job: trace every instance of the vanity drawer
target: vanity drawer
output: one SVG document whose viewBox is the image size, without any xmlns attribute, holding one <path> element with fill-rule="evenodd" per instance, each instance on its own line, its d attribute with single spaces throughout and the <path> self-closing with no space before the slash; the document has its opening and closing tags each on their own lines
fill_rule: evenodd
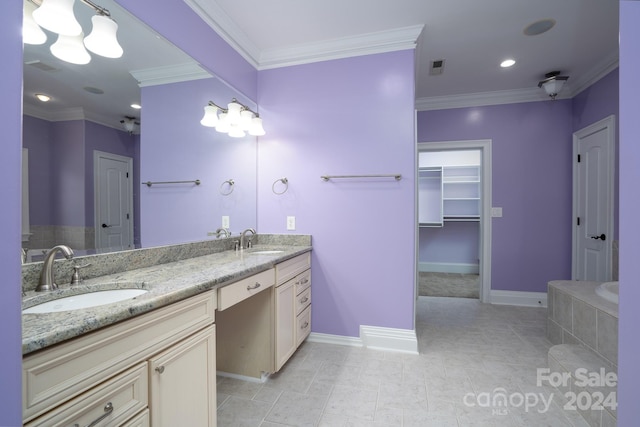
<svg viewBox="0 0 640 427">
<path fill-rule="evenodd" d="M 311 285 L 311 271 L 310 269 L 300 274 L 295 278 L 296 294 L 297 295 L 309 288 Z"/>
<path fill-rule="evenodd" d="M 271 269 L 254 275 L 218 289 L 218 310 L 222 311 L 274 285 L 275 281 L 275 269 Z"/>
<path fill-rule="evenodd" d="M 138 412 L 146 408 L 148 404 L 148 376 L 146 363 L 141 363 L 133 368 L 96 387 L 89 392 L 83 394 L 41 417 L 27 424 L 26 427 L 44 426 L 59 426 L 82 427 L 87 426 L 98 420 L 95 425 L 106 426 L 119 426 Z"/>
<path fill-rule="evenodd" d="M 142 412 L 121 426 L 122 427 L 149 427 L 150 423 L 149 410 L 147 409 Z"/>
<path fill-rule="evenodd" d="M 296 296 L 296 314 L 299 315 L 306 307 L 310 305 L 311 301 L 311 288 L 309 287 L 306 289 L 301 293 Z"/>
<path fill-rule="evenodd" d="M 175 342 L 213 323 L 215 319 L 216 294 L 213 290 L 187 299 L 102 329 L 64 343 L 27 355 L 23 360 L 22 370 L 23 394 L 23 420 L 27 422 L 71 398 L 77 396 L 125 369 L 129 368 Z"/>
<path fill-rule="evenodd" d="M 297 316 L 296 341 L 298 347 L 310 333 L 311 329 L 311 304 Z"/>
<path fill-rule="evenodd" d="M 280 285 L 291 279 L 300 273 L 310 268 L 310 252 L 308 252 L 282 262 L 276 265 L 276 270 L 277 284 Z"/>
</svg>

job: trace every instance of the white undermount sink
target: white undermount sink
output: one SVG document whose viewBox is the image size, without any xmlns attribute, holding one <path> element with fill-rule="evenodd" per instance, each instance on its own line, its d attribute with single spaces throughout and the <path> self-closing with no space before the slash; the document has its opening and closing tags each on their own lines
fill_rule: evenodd
<svg viewBox="0 0 640 427">
<path fill-rule="evenodd" d="M 115 289 L 113 290 L 108 290 L 85 293 L 61 298 L 38 304 L 34 306 L 22 310 L 22 314 L 47 313 L 82 309 L 109 304 L 125 300 L 134 298 L 148 292 L 148 290 L 140 289 Z"/>
</svg>

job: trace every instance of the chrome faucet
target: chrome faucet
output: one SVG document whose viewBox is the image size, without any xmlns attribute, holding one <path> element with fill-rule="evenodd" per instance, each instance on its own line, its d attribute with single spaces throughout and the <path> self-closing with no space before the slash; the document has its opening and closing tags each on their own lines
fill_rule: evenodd
<svg viewBox="0 0 640 427">
<path fill-rule="evenodd" d="M 240 244 L 240 248 L 241 250 L 245 248 L 244 242 L 246 233 L 250 232 L 254 235 L 256 234 L 256 230 L 252 228 L 247 228 L 241 233 Z M 251 239 L 249 236 L 249 239 L 247 243 L 247 248 L 251 248 Z"/>
<path fill-rule="evenodd" d="M 215 232 L 216 234 L 216 238 L 220 238 L 221 236 L 225 238 L 231 236 L 231 232 L 226 228 L 218 228 Z"/>
<path fill-rule="evenodd" d="M 58 289 L 58 286 L 55 284 L 53 266 L 56 253 L 60 252 L 64 255 L 66 259 L 73 259 L 74 254 L 71 248 L 65 245 L 58 245 L 49 250 L 45 257 L 38 286 L 36 287 L 36 291 L 50 291 Z"/>
</svg>

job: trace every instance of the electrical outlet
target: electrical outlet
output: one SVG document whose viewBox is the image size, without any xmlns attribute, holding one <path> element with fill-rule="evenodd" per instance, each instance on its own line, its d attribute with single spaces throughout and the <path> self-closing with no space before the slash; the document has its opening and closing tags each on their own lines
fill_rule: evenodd
<svg viewBox="0 0 640 427">
<path fill-rule="evenodd" d="M 228 216 L 222 216 L 221 227 L 223 228 L 227 228 L 227 230 L 230 226 L 230 217 Z"/>
<path fill-rule="evenodd" d="M 287 230 L 295 230 L 296 228 L 295 220 L 295 216 L 287 216 Z"/>
<path fill-rule="evenodd" d="M 491 216 L 494 217 L 502 217 L 503 215 L 502 207 L 492 207 L 491 210 Z"/>
</svg>

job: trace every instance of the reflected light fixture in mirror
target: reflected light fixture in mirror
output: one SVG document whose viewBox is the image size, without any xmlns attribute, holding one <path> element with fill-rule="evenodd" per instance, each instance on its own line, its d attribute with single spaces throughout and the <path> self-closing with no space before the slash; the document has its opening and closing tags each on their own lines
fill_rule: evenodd
<svg viewBox="0 0 640 427">
<path fill-rule="evenodd" d="M 210 101 L 204 108 L 204 115 L 200 122 L 203 126 L 210 127 L 215 127 L 216 131 L 224 133 L 228 133 L 229 136 L 238 138 L 243 137 L 248 133 L 253 136 L 261 136 L 266 134 L 262 124 L 262 120 L 257 113 L 253 111 L 247 106 L 238 102 L 234 97 L 231 102 L 227 105 L 227 110 Z"/>
<path fill-rule="evenodd" d="M 24 6 L 23 31 L 33 35 L 23 39 L 26 44 L 43 44 L 46 40 L 46 36 L 39 27 L 41 27 L 58 34 L 58 40 L 51 47 L 52 54 L 62 60 L 76 64 L 85 64 L 91 61 L 91 57 L 85 48 L 98 55 L 109 58 L 120 58 L 123 54 L 123 50 L 117 39 L 118 24 L 112 19 L 109 11 L 89 0 L 79 0 L 84 4 L 95 10 L 97 14 L 92 17 L 92 32 L 83 40 L 83 31 L 74 14 L 73 10 L 74 0 L 42 0 L 38 9 L 32 10 L 41 0 L 25 0 Z M 37 35 L 38 28 L 43 35 Z M 33 23 L 29 20 L 32 15 Z M 76 37 L 80 39 L 78 44 Z"/>
<path fill-rule="evenodd" d="M 562 89 L 569 76 L 561 76 L 559 71 L 554 71 L 546 74 L 544 79 L 538 83 L 538 87 L 543 88 L 547 94 L 553 100 L 555 100 L 557 95 Z"/>
</svg>

